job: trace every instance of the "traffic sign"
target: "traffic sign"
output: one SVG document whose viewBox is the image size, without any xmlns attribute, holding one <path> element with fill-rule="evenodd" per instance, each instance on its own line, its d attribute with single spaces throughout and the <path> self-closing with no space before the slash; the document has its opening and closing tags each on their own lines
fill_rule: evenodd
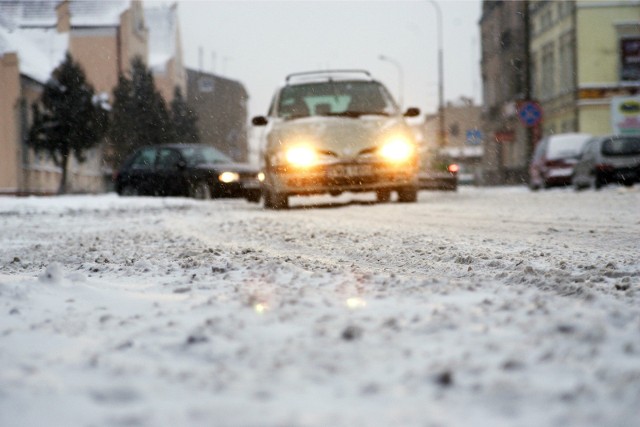
<svg viewBox="0 0 640 427">
<path fill-rule="evenodd" d="M 518 117 L 522 124 L 527 127 L 533 127 L 537 125 L 541 122 L 542 118 L 542 111 L 541 107 L 537 102 L 531 101 L 525 101 L 518 104 L 517 111 Z"/>
<path fill-rule="evenodd" d="M 481 131 L 478 129 L 471 129 L 466 131 L 466 144 L 469 145 L 477 145 L 481 144 L 483 136 Z"/>
</svg>

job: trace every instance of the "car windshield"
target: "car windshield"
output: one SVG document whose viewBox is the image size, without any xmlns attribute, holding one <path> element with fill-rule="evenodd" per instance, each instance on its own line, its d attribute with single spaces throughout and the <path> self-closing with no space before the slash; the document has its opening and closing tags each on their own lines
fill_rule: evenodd
<svg viewBox="0 0 640 427">
<path fill-rule="evenodd" d="M 579 156 L 583 147 L 588 139 L 588 137 L 579 135 L 571 136 L 567 135 L 567 136 L 552 138 L 549 144 L 547 155 L 547 158 L 552 159 L 570 158 Z"/>
<path fill-rule="evenodd" d="M 189 166 L 195 166 L 203 164 L 211 164 L 230 163 L 234 161 L 223 153 L 210 146 L 203 146 L 201 147 L 193 147 L 183 148 L 181 151 L 186 161 Z"/>
<path fill-rule="evenodd" d="M 640 137 L 623 137 L 621 138 L 612 138 L 604 140 L 602 147 L 602 154 L 615 156 L 636 155 L 640 155 Z"/>
<path fill-rule="evenodd" d="M 313 116 L 338 116 L 357 117 L 368 114 L 383 115 L 390 115 L 396 112 L 397 108 L 393 100 L 385 88 L 380 83 L 369 81 L 331 81 L 327 82 L 294 85 L 283 88 L 280 94 L 277 112 L 279 117 L 290 119 Z"/>
</svg>

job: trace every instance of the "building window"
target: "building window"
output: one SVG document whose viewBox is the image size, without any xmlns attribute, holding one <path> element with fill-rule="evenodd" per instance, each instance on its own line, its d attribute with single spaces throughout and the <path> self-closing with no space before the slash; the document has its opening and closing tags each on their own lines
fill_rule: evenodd
<svg viewBox="0 0 640 427">
<path fill-rule="evenodd" d="M 502 51 L 505 51 L 509 49 L 511 45 L 511 35 L 509 30 L 505 30 L 507 31 L 502 32 L 500 38 L 500 47 Z"/>
<path fill-rule="evenodd" d="M 460 127 L 458 123 L 453 123 L 450 127 L 449 131 L 451 135 L 451 136 L 456 137 L 460 134 Z"/>
<path fill-rule="evenodd" d="M 542 50 L 541 67 L 542 65 L 541 85 L 542 97 L 547 99 L 553 97 L 555 89 L 555 84 L 554 80 L 555 76 L 555 69 L 554 46 L 553 42 L 543 46 Z"/>
<path fill-rule="evenodd" d="M 531 86 L 531 90 L 534 98 L 540 98 L 541 96 L 539 84 L 539 62 L 535 53 L 531 53 L 530 62 L 530 69 L 531 83 L 530 81 Z"/>
<path fill-rule="evenodd" d="M 203 77 L 198 80 L 198 87 L 200 92 L 207 93 L 213 92 L 214 88 L 214 80 L 210 78 L 206 77 Z"/>
<path fill-rule="evenodd" d="M 561 91 L 569 91 L 574 89 L 574 41 L 573 36 L 570 32 L 561 37 L 559 49 L 560 69 L 560 87 Z"/>
<path fill-rule="evenodd" d="M 620 39 L 620 79 L 623 81 L 636 81 L 640 80 L 640 37 L 628 37 Z"/>
</svg>

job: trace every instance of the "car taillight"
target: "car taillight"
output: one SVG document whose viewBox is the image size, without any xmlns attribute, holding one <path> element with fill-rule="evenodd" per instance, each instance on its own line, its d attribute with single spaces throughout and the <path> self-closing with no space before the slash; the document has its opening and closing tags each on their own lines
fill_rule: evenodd
<svg viewBox="0 0 640 427">
<path fill-rule="evenodd" d="M 459 166 L 456 164 L 450 164 L 448 167 L 448 171 L 451 173 L 457 173 L 459 170 Z"/>
<path fill-rule="evenodd" d="M 552 160 L 546 160 L 545 164 L 546 164 L 547 167 L 564 167 L 571 166 L 563 159 L 556 159 Z"/>
</svg>

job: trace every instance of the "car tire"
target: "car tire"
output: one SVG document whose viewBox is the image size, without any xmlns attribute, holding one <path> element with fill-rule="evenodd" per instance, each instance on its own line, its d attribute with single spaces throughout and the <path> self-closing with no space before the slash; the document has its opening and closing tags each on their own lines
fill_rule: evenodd
<svg viewBox="0 0 640 427">
<path fill-rule="evenodd" d="M 398 195 L 398 202 L 405 203 L 413 203 L 417 202 L 417 198 L 418 192 L 416 188 L 414 187 L 409 187 L 405 188 L 402 188 L 397 191 Z"/>
<path fill-rule="evenodd" d="M 589 186 L 595 189 L 596 190 L 600 190 L 603 186 L 604 184 L 600 177 L 595 173 L 591 176 L 590 182 L 591 181 Z"/>
<path fill-rule="evenodd" d="M 273 210 L 288 209 L 289 205 L 288 201 L 288 197 L 286 194 L 276 193 L 269 191 L 265 191 L 264 196 L 264 208 Z"/>
<path fill-rule="evenodd" d="M 391 197 L 391 191 L 387 189 L 381 189 L 376 191 L 376 199 L 378 203 L 387 203 L 390 201 Z"/>
<path fill-rule="evenodd" d="M 210 186 L 205 182 L 202 181 L 197 183 L 192 187 L 191 192 L 191 197 L 195 199 L 202 200 L 208 200 L 212 198 Z"/>
<path fill-rule="evenodd" d="M 253 203 L 259 203 L 259 202 L 261 198 L 261 191 L 251 191 L 245 197 L 248 202 Z"/>
</svg>

